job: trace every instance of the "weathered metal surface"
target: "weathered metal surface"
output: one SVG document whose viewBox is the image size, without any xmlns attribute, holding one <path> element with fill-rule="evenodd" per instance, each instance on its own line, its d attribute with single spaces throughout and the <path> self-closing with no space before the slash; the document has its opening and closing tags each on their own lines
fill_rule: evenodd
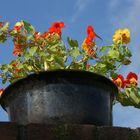
<svg viewBox="0 0 140 140">
<path fill-rule="evenodd" d="M 11 121 L 16 122 L 19 124 L 39 123 L 50 124 L 61 124 L 66 123 L 71 124 L 75 123 L 76 124 L 83 124 L 106 125 L 112 125 L 112 104 L 113 96 L 117 91 L 117 89 L 113 83 L 108 79 L 102 76 L 93 73 L 81 71 L 69 71 L 60 70 L 56 71 L 49 71 L 31 75 L 26 78 L 20 80 L 9 86 L 4 92 L 2 96 L 1 101 L 2 107 L 8 112 Z"/>
</svg>

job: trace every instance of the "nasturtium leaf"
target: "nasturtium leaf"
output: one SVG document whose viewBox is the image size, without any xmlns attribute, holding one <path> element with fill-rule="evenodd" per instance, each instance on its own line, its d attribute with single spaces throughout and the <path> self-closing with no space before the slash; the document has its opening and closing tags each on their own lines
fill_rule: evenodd
<svg viewBox="0 0 140 140">
<path fill-rule="evenodd" d="M 9 23 L 7 21 L 4 26 L 0 29 L 0 31 L 4 31 L 8 29 L 9 25 Z"/>
<path fill-rule="evenodd" d="M 70 57 L 71 56 L 74 58 L 78 57 L 81 53 L 80 52 L 79 48 L 73 48 L 69 50 Z"/>
<path fill-rule="evenodd" d="M 22 69 L 24 67 L 23 63 L 19 63 L 17 66 L 18 69 Z"/>
<path fill-rule="evenodd" d="M 73 38 L 67 37 L 68 44 L 72 47 L 78 47 L 78 41 L 76 40 L 71 39 Z"/>
<path fill-rule="evenodd" d="M 7 77 L 5 77 L 4 79 L 3 77 L 2 84 L 5 84 L 7 80 Z"/>
<path fill-rule="evenodd" d="M 61 57 L 54 56 L 55 62 L 61 66 L 64 66 L 64 59 L 65 58 Z"/>
<path fill-rule="evenodd" d="M 125 58 L 124 59 L 122 62 L 122 64 L 127 65 L 129 65 L 131 62 L 129 59 Z"/>
<path fill-rule="evenodd" d="M 25 60 L 31 59 L 29 58 L 31 57 L 29 53 L 30 52 L 25 52 L 24 55 Z"/>
<path fill-rule="evenodd" d="M 136 95 L 135 94 L 135 93 L 131 91 L 130 96 L 129 95 L 130 99 L 132 99 L 135 104 L 139 104 L 140 102 L 140 101 Z"/>
<path fill-rule="evenodd" d="M 114 50 L 110 50 L 109 49 L 108 54 L 111 58 L 119 58 L 120 53 L 119 52 L 119 51 Z"/>
<path fill-rule="evenodd" d="M 3 43 L 7 40 L 7 39 L 6 35 L 2 34 L 0 34 L 0 42 Z"/>
<path fill-rule="evenodd" d="M 29 54 L 32 56 L 35 54 L 38 48 L 36 45 L 35 47 L 31 47 L 29 50 Z"/>
<path fill-rule="evenodd" d="M 16 25 L 17 26 L 21 26 L 21 22 L 16 22 L 15 26 Z"/>
<path fill-rule="evenodd" d="M 39 56 L 43 56 L 44 58 L 46 56 L 46 52 L 41 52 L 40 51 Z"/>
<path fill-rule="evenodd" d="M 122 46 L 123 52 L 125 56 L 130 57 L 133 55 L 131 53 L 127 46 Z"/>
<path fill-rule="evenodd" d="M 28 34 L 34 35 L 35 31 L 35 28 L 29 23 L 25 21 L 23 21 L 25 30 L 26 30 Z"/>
<path fill-rule="evenodd" d="M 30 72 L 32 70 L 32 66 L 27 66 L 27 68 Z"/>
<path fill-rule="evenodd" d="M 54 60 L 54 56 L 52 55 L 50 55 L 46 57 L 46 60 L 50 62 Z"/>
<path fill-rule="evenodd" d="M 111 70 L 110 75 L 112 78 L 116 78 L 118 74 L 113 71 L 112 72 Z"/>
<path fill-rule="evenodd" d="M 57 63 L 55 63 L 55 64 L 50 66 L 51 69 L 60 69 L 64 67 L 62 66 Z"/>
<path fill-rule="evenodd" d="M 106 65 L 102 63 L 98 63 L 98 67 L 101 68 L 101 69 L 106 67 Z"/>
</svg>

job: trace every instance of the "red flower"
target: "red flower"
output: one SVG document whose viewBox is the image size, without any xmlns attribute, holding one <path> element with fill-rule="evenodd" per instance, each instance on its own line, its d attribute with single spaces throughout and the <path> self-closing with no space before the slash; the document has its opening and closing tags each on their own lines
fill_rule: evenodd
<svg viewBox="0 0 140 140">
<path fill-rule="evenodd" d="M 14 56 L 21 55 L 23 52 L 23 45 L 20 44 L 16 44 L 15 42 L 14 47 L 13 54 Z"/>
<path fill-rule="evenodd" d="M 17 27 L 15 24 L 14 29 L 15 30 L 18 32 L 20 31 L 22 26 L 18 25 Z"/>
<path fill-rule="evenodd" d="M 95 33 L 93 28 L 90 24 L 87 28 L 87 35 L 88 35 L 85 41 L 86 44 L 92 43 L 92 42 L 95 37 Z"/>
<path fill-rule="evenodd" d="M 64 28 L 65 27 L 64 22 L 54 22 L 50 28 L 48 28 L 49 32 L 52 33 L 58 33 L 61 37 L 61 28 Z"/>
<path fill-rule="evenodd" d="M 0 27 L 4 26 L 3 25 L 3 22 L 0 22 Z"/>
<path fill-rule="evenodd" d="M 11 64 L 13 65 L 11 66 L 16 67 L 18 63 L 16 62 L 15 62 Z"/>
<path fill-rule="evenodd" d="M 21 69 L 16 68 L 16 67 L 18 63 L 19 62 L 16 62 L 12 63 L 12 65 L 14 68 L 13 67 L 14 73 L 18 73 L 21 72 Z"/>
<path fill-rule="evenodd" d="M 94 33 L 94 37 L 95 35 L 95 34 L 94 30 L 92 26 L 93 25 L 88 25 L 87 30 L 87 34 L 90 35 L 92 33 Z"/>
<path fill-rule="evenodd" d="M 134 72 L 129 72 L 126 78 L 126 79 L 125 83 L 128 84 L 132 84 L 136 86 L 137 86 L 138 81 L 138 77 L 137 74 L 133 73 Z"/>
<path fill-rule="evenodd" d="M 124 77 L 120 74 L 118 75 L 117 76 L 117 77 L 112 79 L 113 81 L 116 85 L 117 86 L 120 88 L 124 88 L 125 84 Z"/>
<path fill-rule="evenodd" d="M 35 39 L 37 39 L 41 37 L 41 36 L 40 32 L 35 32 L 34 35 Z"/>
<path fill-rule="evenodd" d="M 1 96 L 4 90 L 3 88 L 0 88 L 0 96 Z"/>
<path fill-rule="evenodd" d="M 94 36 L 92 32 L 90 35 L 88 35 L 85 41 L 86 45 L 87 44 L 93 43 L 92 42 L 94 38 Z"/>
<path fill-rule="evenodd" d="M 90 64 L 87 64 L 86 67 L 88 70 L 90 68 Z"/>
</svg>

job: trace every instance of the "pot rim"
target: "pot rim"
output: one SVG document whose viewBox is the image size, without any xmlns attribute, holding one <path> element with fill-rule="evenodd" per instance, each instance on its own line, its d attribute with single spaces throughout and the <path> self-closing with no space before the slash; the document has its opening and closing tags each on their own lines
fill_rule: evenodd
<svg viewBox="0 0 140 140">
<path fill-rule="evenodd" d="M 13 87 L 17 87 L 15 86 L 20 82 L 28 81 L 30 79 L 42 77 L 44 78 L 45 77 L 49 77 L 53 76 L 53 77 L 57 76 L 71 78 L 72 76 L 70 75 L 73 75 L 78 78 L 86 78 L 90 80 L 97 81 L 103 81 L 107 85 L 111 87 L 112 91 L 114 91 L 114 94 L 113 92 L 112 95 L 113 97 L 115 92 L 116 93 L 118 93 L 118 89 L 116 85 L 108 78 L 99 74 L 87 71 L 80 70 L 64 69 L 56 69 L 54 70 L 49 70 L 36 73 L 33 73 L 23 78 L 19 79 L 12 83 L 8 86 L 5 89 L 3 93 L 0 98 L 0 103 L 4 110 L 5 110 L 5 108 L 3 103 L 4 97 L 5 99 L 7 95 L 8 97 L 9 92 L 7 92 L 13 88 Z"/>
</svg>

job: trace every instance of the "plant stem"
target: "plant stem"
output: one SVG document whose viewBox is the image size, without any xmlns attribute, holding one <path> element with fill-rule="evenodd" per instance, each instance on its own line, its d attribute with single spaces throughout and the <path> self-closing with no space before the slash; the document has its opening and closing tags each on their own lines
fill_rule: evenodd
<svg viewBox="0 0 140 140">
<path fill-rule="evenodd" d="M 45 60 L 44 65 L 44 69 L 46 72 L 48 68 L 47 63 Z"/>
</svg>

